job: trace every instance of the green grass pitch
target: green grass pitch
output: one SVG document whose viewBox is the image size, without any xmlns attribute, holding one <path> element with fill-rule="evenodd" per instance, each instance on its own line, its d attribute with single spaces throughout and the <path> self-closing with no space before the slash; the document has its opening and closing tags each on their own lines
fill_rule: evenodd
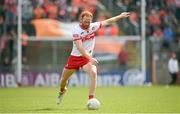
<svg viewBox="0 0 180 114">
<path fill-rule="evenodd" d="M 168 87 L 164 86 L 154 86 L 150 87 L 97 87 L 96 95 L 100 102 L 101 102 L 101 106 L 99 110 L 87 110 L 86 105 L 88 93 L 87 87 L 69 87 L 67 92 L 64 97 L 61 105 L 56 105 L 55 101 L 56 101 L 57 92 L 57 88 L 44 88 L 46 87 L 38 88 L 0 88 L 0 113 L 93 113 L 122 113 L 180 113 L 180 86 L 172 86 Z"/>
</svg>

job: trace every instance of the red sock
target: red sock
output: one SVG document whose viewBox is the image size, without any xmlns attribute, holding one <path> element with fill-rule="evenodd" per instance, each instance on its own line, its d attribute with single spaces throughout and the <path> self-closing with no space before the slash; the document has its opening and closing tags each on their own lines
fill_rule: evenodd
<svg viewBox="0 0 180 114">
<path fill-rule="evenodd" d="M 94 97 L 94 95 L 89 95 L 89 99 L 95 98 Z"/>
</svg>

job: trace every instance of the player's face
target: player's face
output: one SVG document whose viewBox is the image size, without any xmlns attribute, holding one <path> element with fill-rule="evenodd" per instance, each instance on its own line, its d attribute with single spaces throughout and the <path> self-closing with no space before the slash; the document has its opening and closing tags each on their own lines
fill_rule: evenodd
<svg viewBox="0 0 180 114">
<path fill-rule="evenodd" d="M 85 15 L 82 19 L 82 24 L 85 26 L 89 26 L 92 21 L 92 17 L 89 15 Z"/>
</svg>

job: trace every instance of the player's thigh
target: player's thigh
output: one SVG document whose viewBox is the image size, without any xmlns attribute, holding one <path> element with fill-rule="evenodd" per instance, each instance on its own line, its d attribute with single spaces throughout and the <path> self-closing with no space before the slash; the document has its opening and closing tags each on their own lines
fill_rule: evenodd
<svg viewBox="0 0 180 114">
<path fill-rule="evenodd" d="M 64 67 L 61 77 L 61 79 L 67 79 L 77 70 L 73 69 L 65 69 Z"/>
<path fill-rule="evenodd" d="M 96 74 L 97 72 L 97 67 L 96 66 L 91 64 L 92 63 L 89 63 L 87 64 L 82 67 L 85 72 L 89 74 L 93 73 Z"/>
</svg>

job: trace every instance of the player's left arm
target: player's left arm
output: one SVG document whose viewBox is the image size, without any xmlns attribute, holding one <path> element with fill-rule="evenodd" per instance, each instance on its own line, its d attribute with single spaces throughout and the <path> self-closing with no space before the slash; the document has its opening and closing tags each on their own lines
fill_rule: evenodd
<svg viewBox="0 0 180 114">
<path fill-rule="evenodd" d="M 126 18 L 130 16 L 130 12 L 124 12 L 120 14 L 111 18 L 105 20 L 101 22 L 102 26 L 110 25 L 111 24 L 120 20 L 121 19 Z"/>
</svg>

